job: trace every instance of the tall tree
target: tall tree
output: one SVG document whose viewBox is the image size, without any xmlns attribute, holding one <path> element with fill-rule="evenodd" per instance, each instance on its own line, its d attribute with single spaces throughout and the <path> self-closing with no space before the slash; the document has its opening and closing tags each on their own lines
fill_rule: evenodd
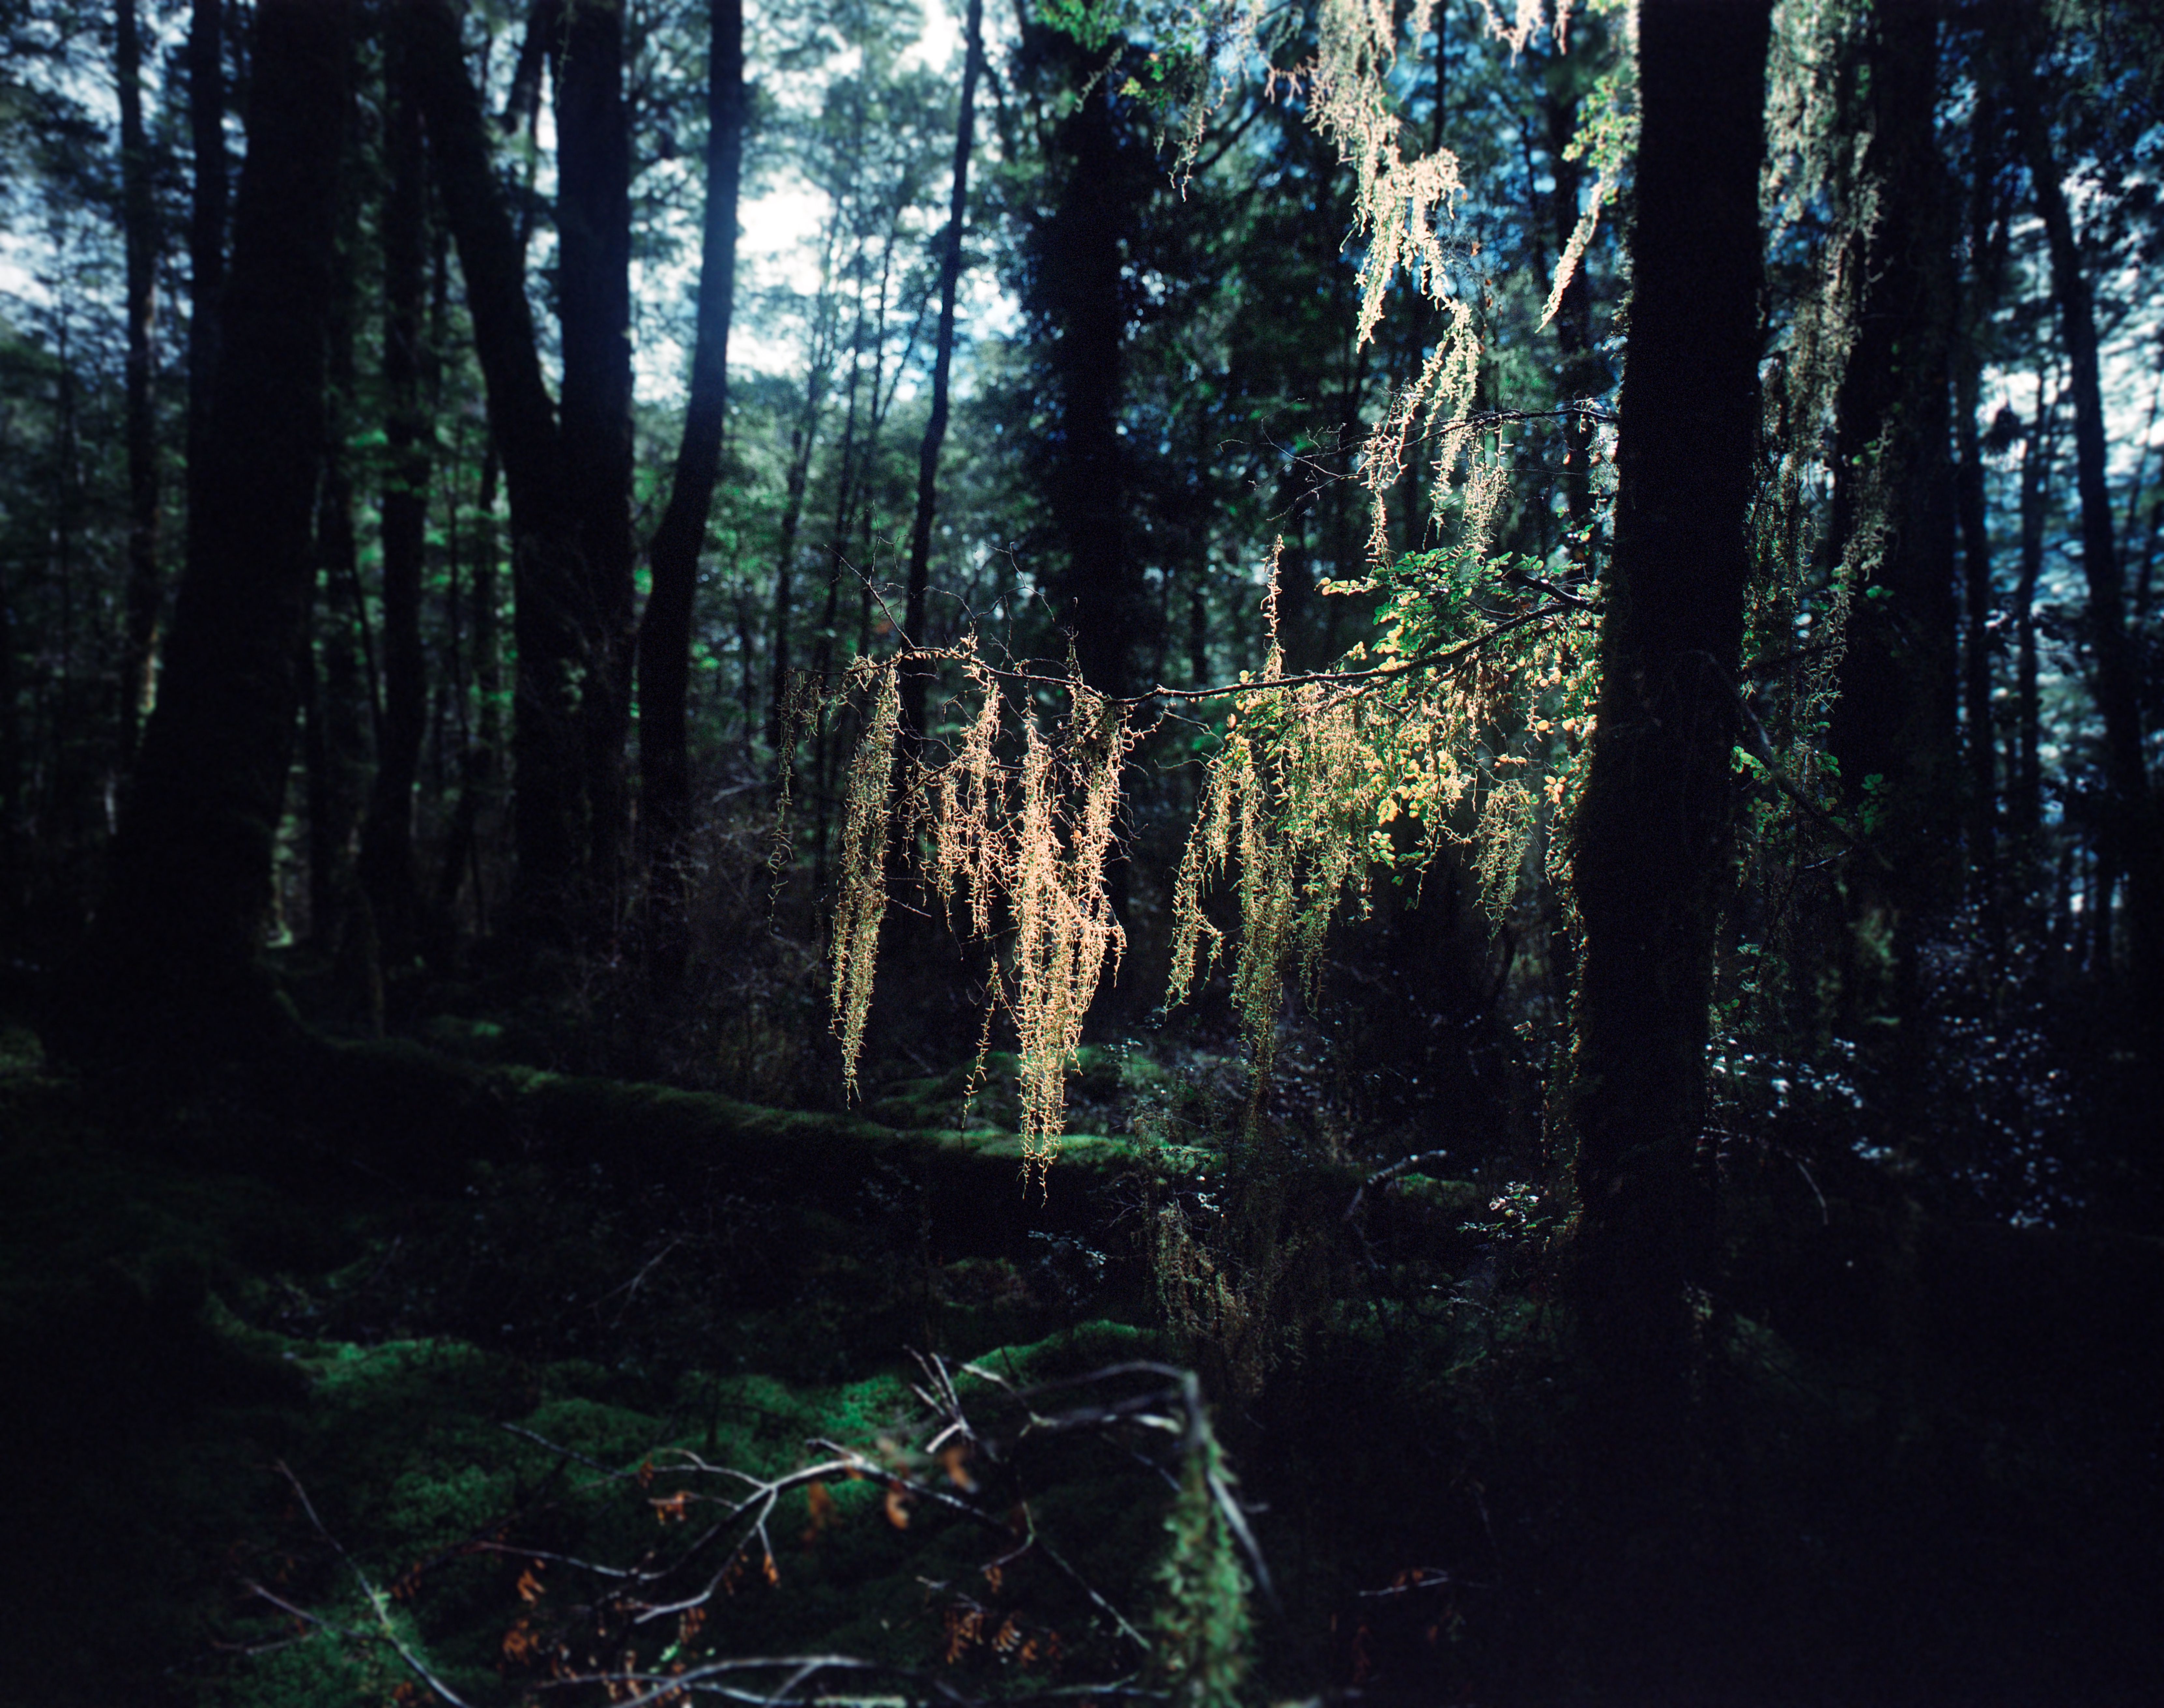
<svg viewBox="0 0 2164 1708">
<path fill-rule="evenodd" d="M 349 0 L 260 0 L 246 120 L 249 143 L 239 194 L 226 313 L 250 333 L 223 354 L 199 452 L 195 518 L 159 702 L 145 731 L 136 778 L 112 852 L 108 891 L 55 1028 L 65 1046 L 87 1054 L 190 1051 L 261 1042 L 277 1023 L 255 954 L 270 888 L 275 831 L 282 811 L 298 691 L 296 674 L 310 591 L 313 518 L 323 439 L 326 333 L 335 285 L 335 223 L 350 84 L 354 9 Z"/>
<path fill-rule="evenodd" d="M 1961 297 L 1959 332 L 1953 351 L 1958 469 L 1957 501 L 1962 541 L 1964 602 L 1963 705 L 1967 738 L 1970 886 L 1988 921 L 1995 942 L 1999 938 L 1997 746 L 1992 707 L 1993 570 L 1980 410 L 1983 334 L 2001 284 L 2008 229 L 1998 198 L 1997 115 L 1993 103 L 1979 97 L 1971 126 L 1967 276 Z"/>
<path fill-rule="evenodd" d="M 419 887 L 412 839 L 413 797 L 425 732 L 428 684 L 421 626 L 432 434 L 422 394 L 427 256 L 427 192 L 424 135 L 413 82 L 408 13 L 402 8 L 392 13 L 385 52 L 385 151 L 389 174 L 381 223 L 385 293 L 383 376 L 386 397 L 387 464 L 381 501 L 382 716 L 376 765 L 361 838 L 358 874 L 383 965 L 402 964 L 411 959 L 421 930 Z"/>
<path fill-rule="evenodd" d="M 684 839 L 691 827 L 691 783 L 687 733 L 691 642 L 698 567 L 719 469 L 727 407 L 727 349 L 734 301 L 739 195 L 745 108 L 743 0 L 710 0 L 705 204 L 690 394 L 668 503 L 649 547 L 653 581 L 638 637 L 641 790 L 640 833 L 658 883 L 672 893 Z"/>
<path fill-rule="evenodd" d="M 155 433 L 154 367 L 155 281 L 160 245 L 151 156 L 142 109 L 141 46 L 135 0 L 119 0 L 116 10 L 116 72 L 121 122 L 122 219 L 125 253 L 126 438 L 129 495 L 125 633 L 120 706 L 123 743 L 132 748 L 143 712 L 150 702 L 160 621 L 160 590 L 158 557 L 159 475 Z"/>
<path fill-rule="evenodd" d="M 623 87 L 625 41 L 623 0 L 561 0 L 565 18 L 554 68 L 558 155 L 559 317 L 563 365 L 559 409 L 560 454 L 580 574 L 582 639 L 579 710 L 587 810 L 586 879 L 593 898 L 606 904 L 617 890 L 629 827 L 624 753 L 629 728 L 635 550 L 629 511 L 633 455 L 630 316 L 630 135 Z"/>
<path fill-rule="evenodd" d="M 1576 1147 L 1570 1268 L 1586 1343 L 1616 1396 L 1636 1396 L 1660 1410 L 1678 1401 L 1688 1341 L 1687 1285 L 1704 1279 L 1710 1230 L 1709 1190 L 1696 1165 L 1704 1111 L 1708 1016 L 1716 926 L 1725 897 L 1733 811 L 1731 766 L 1757 407 L 1762 256 L 1758 205 L 1768 0 L 1649 0 L 1640 13 L 1638 55 L 1641 126 L 1631 248 L 1633 286 L 1620 399 L 1614 548 L 1601 633 L 1602 691 L 1571 861 L 1584 928 L 1567 1113 Z"/>
<path fill-rule="evenodd" d="M 575 550 L 554 406 L 546 388 L 525 281 L 524 248 L 494 172 L 480 98 L 464 66 L 457 17 L 446 0 L 409 0 L 413 72 L 427 129 L 430 159 L 464 274 L 492 434 L 509 496 L 515 654 L 512 823 L 523 928 L 558 931 L 580 877 L 584 836 L 583 757 L 579 740 L 580 675 L 586 648 L 586 580 Z"/>
<path fill-rule="evenodd" d="M 2042 823 L 2040 662 L 2037 609 L 2045 553 L 2046 516 L 2053 464 L 2056 458 L 2058 400 L 2052 392 L 2051 374 L 2041 365 L 2036 377 L 2036 418 L 2024 431 L 2018 511 L 2019 565 L 2014 608 L 2016 647 L 2015 721 L 2009 792 L 2010 827 L 2024 861 L 2033 867 L 2041 854 L 2039 841 Z M 2032 884 L 2040 875 L 2033 870 L 2025 875 Z"/>
<path fill-rule="evenodd" d="M 2040 19 L 2030 4 L 2009 0 L 2010 13 L 2001 31 L 2002 56 L 2014 122 L 2047 240 L 2052 293 L 2067 359 L 2072 401 L 2083 575 L 2088 596 L 2088 637 L 2094 660 L 2093 691 L 2104 727 L 2104 769 L 2111 797 L 2101 858 L 2110 872 L 2126 872 L 2135 975 L 2142 995 L 2143 1022 L 2153 1035 L 2164 1023 L 2164 840 L 2147 772 L 2140 714 L 2140 671 L 2126 618 L 2125 584 L 2108 482 L 2107 444 L 2093 301 L 2035 71 L 2034 59 L 2044 45 Z"/>
<path fill-rule="evenodd" d="M 1938 88 L 1938 23 L 1933 8 L 1900 4 L 1876 8 L 1864 34 L 1857 129 L 1865 134 L 1861 193 L 1876 206 L 1864 245 L 1852 341 L 1836 402 L 1832 544 L 1859 583 L 1848 620 L 1830 738 L 1851 807 L 1878 820 L 1878 841 L 1889 859 L 1857 863 L 1850 875 L 1852 933 L 1839 950 L 1846 1023 L 1868 1043 L 1895 1127 L 1905 1135 L 1921 1117 L 1923 1026 L 1919 964 L 1925 914 L 1960 894 L 1959 843 L 1944 828 L 1961 822 L 1957 711 L 1956 493 L 1949 410 L 1954 288 L 1952 200 L 1932 125 Z M 1890 1011 L 1895 1025 L 1862 1029 Z"/>
<path fill-rule="evenodd" d="M 964 65 L 959 102 L 948 221 L 943 237 L 939 265 L 939 312 L 936 331 L 931 407 L 920 449 L 916 509 L 911 530 L 904 624 L 911 641 L 922 644 L 927 612 L 931 541 L 936 509 L 938 468 L 949 421 L 951 369 L 955 333 L 956 301 L 962 263 L 976 87 L 982 64 L 983 0 L 969 0 L 964 24 Z M 908 671 L 902 681 L 902 727 L 909 740 L 922 738 L 929 673 L 920 667 Z"/>
<path fill-rule="evenodd" d="M 223 282 L 228 195 L 228 166 L 224 139 L 225 110 L 221 0 L 192 0 L 185 55 L 187 69 L 188 121 L 194 158 L 189 239 L 191 278 L 187 344 L 188 375 L 187 445 L 192 513 L 200 439 L 207 421 L 211 383 L 217 366 L 220 300 Z"/>
<path fill-rule="evenodd" d="M 1061 562 L 1051 578 L 1058 620 L 1074 633 L 1075 656 L 1085 678 L 1104 692 L 1131 692 L 1151 618 L 1127 502 L 1132 478 L 1120 419 L 1137 286 L 1128 265 L 1143 202 L 1155 187 L 1156 166 L 1132 130 L 1134 103 L 1117 93 L 1118 75 L 1107 73 L 1070 41 L 1048 47 L 1031 30 L 1023 41 L 1043 59 L 1045 76 L 1070 77 L 1080 92 L 1051 138 L 1053 205 L 1029 237 L 1025 304 L 1037 325 L 1052 395 L 1043 453 L 1044 496 Z"/>
<path fill-rule="evenodd" d="M 350 260 L 360 245 L 362 197 L 351 171 L 342 183 L 339 244 L 341 260 L 328 323 L 327 428 L 315 522 L 317 596 L 314 645 L 303 647 L 304 744 L 309 855 L 309 924 L 318 951 L 366 957 L 366 945 L 347 939 L 355 895 L 350 843 L 365 810 L 376 697 L 364 675 L 360 641 L 365 625 L 355 518 L 355 481 L 348 440 L 355 435 L 357 282 Z"/>
</svg>

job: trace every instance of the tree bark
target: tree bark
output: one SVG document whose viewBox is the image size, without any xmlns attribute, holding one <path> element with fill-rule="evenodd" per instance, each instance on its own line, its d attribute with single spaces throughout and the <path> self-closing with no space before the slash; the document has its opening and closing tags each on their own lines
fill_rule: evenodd
<svg viewBox="0 0 2164 1708">
<path fill-rule="evenodd" d="M 1127 457 L 1119 430 L 1131 296 L 1124 275 L 1123 242 L 1131 235 L 1138 198 L 1148 192 L 1115 125 L 1113 76 L 1099 76 L 1061 129 L 1055 145 L 1065 180 L 1053 218 L 1034 238 L 1031 307 L 1049 336 L 1047 359 L 1056 401 L 1056 429 L 1048 449 L 1044 497 L 1065 560 L 1053 577 L 1058 618 L 1073 632 L 1075 658 L 1085 681 L 1115 696 L 1129 692 L 1148 623 L 1144 587 L 1131 547 Z"/>
<path fill-rule="evenodd" d="M 624 756 L 629 727 L 635 550 L 629 512 L 633 454 L 629 268 L 630 234 L 628 116 L 623 96 L 624 17 L 622 0 L 565 0 L 570 14 L 554 71 L 558 150 L 559 316 L 563 365 L 559 409 L 561 460 L 581 582 L 580 736 L 587 809 L 586 899 L 606 918 L 619 888 L 629 825 Z"/>
<path fill-rule="evenodd" d="M 250 336 L 225 352 L 201 450 L 192 551 L 178 594 L 162 692 L 145 731 L 136 778 L 113 848 L 108 891 L 55 1028 L 62 1048 L 94 1057 L 119 1052 L 187 1057 L 270 1043 L 285 1030 L 256 955 L 290 761 L 312 563 L 312 523 L 323 441 L 326 335 L 336 285 L 335 229 L 350 89 L 354 10 L 349 0 L 260 0 L 248 109 L 249 149 L 240 184 L 226 311 Z"/>
<path fill-rule="evenodd" d="M 683 841 L 691 828 L 688 703 L 691 640 L 698 565 L 719 470 L 727 405 L 727 346 L 733 308 L 738 218 L 745 112 L 743 0 L 710 0 L 706 178 L 696 323 L 690 392 L 669 502 L 649 544 L 652 585 L 638 637 L 642 839 L 654 880 L 673 889 Z"/>
<path fill-rule="evenodd" d="M 360 612 L 352 474 L 346 449 L 355 387 L 354 268 L 342 265 L 331 309 L 328 344 L 327 429 L 315 523 L 318 657 L 304 660 L 313 695 L 304 707 L 309 855 L 311 937 L 318 948 L 343 956 L 354 890 L 350 843 L 365 807 L 370 737 L 370 696 L 358 646 Z M 359 199 L 349 184 L 340 212 L 343 252 L 350 256 L 359 243 Z"/>
<path fill-rule="evenodd" d="M 1715 930 L 1726 893 L 1732 815 L 1731 749 L 1748 555 L 1745 525 L 1753 476 L 1762 270 L 1757 195 L 1769 6 L 1705 0 L 1647 0 L 1641 13 L 1639 53 L 1642 124 L 1631 246 L 1634 283 L 1622 388 L 1614 551 L 1601 636 L 1602 683 L 1590 765 L 1575 828 L 1572 873 L 1584 926 L 1567 1112 L 1576 1148 L 1569 1268 L 1581 1332 L 1607 1387 L 1661 1414 L 1679 1401 L 1689 1332 L 1686 1286 L 1706 1279 L 1711 1198 L 1695 1162 L 1705 1098 L 1705 1053 Z"/>
<path fill-rule="evenodd" d="M 382 670 L 384 707 L 376 770 L 360 843 L 359 874 L 384 970 L 405 966 L 418 949 L 423 924 L 412 833 L 413 797 L 425 728 L 428 686 L 421 628 L 431 434 L 422 395 L 427 260 L 425 144 L 412 76 L 407 12 L 392 13 L 385 47 L 385 150 L 390 178 L 382 216 L 385 301 L 383 374 L 387 398 L 386 433 L 389 467 L 381 500 Z"/>
<path fill-rule="evenodd" d="M 1830 736 L 1851 805 L 1862 807 L 1872 777 L 1888 822 L 1881 837 L 1904 875 L 1883 887 L 1866 883 L 1865 913 L 1908 917 L 1929 899 L 1956 891 L 1957 844 L 1942 833 L 1958 801 L 1955 483 L 1949 418 L 1953 234 L 1949 187 L 1931 126 L 1937 84 L 1937 23 L 1931 9 L 1896 5 L 1878 12 L 1867 51 L 1867 108 L 1857 119 L 1870 132 L 1862 172 L 1878 200 L 1864 256 L 1855 336 L 1837 402 L 1832 545 L 1864 575 L 1849 619 Z"/>
<path fill-rule="evenodd" d="M 2019 502 L 2020 554 L 2014 613 L 2016 636 L 2016 728 L 2009 796 L 2011 829 L 2035 878 L 2034 864 L 2041 853 L 2041 801 L 2040 659 L 2035 615 L 2042 567 L 2051 470 L 2056 451 L 2056 400 L 2050 393 L 2048 376 L 2041 367 L 2037 376 L 2037 416 L 2025 435 Z"/>
<path fill-rule="evenodd" d="M 959 103 L 950 198 L 950 218 L 943 236 L 939 272 L 940 306 L 936 333 L 931 408 L 920 450 L 917 502 L 911 531 L 905 622 L 907 636 L 913 644 L 922 644 L 927 613 L 930 548 L 935 514 L 938 468 L 949 418 L 951 371 L 974 129 L 974 102 L 982 62 L 982 0 L 969 0 L 964 24 L 964 66 Z M 905 671 L 901 682 L 902 741 L 913 745 L 923 739 L 930 670 L 921 664 Z"/>
<path fill-rule="evenodd" d="M 220 0 L 193 0 L 186 50 L 190 129 L 194 156 L 190 234 L 191 297 L 188 335 L 188 444 L 190 510 L 195 511 L 195 479 L 218 350 L 219 300 L 223 289 L 228 192 Z"/>
<path fill-rule="evenodd" d="M 1989 146 L 1996 117 L 1990 105 L 1979 102 L 1972 129 L 1969 265 L 1954 361 L 1958 476 L 1957 498 L 1962 540 L 1966 627 L 1963 676 L 1969 806 L 1969 886 L 1998 957 L 2004 949 L 1999 879 L 1997 740 L 1993 714 L 1991 622 L 1995 600 L 1985 472 L 1978 413 L 1981 405 L 1981 341 L 1999 292 L 2004 267 L 2004 225 L 1994 210 L 1995 159 Z"/>
<path fill-rule="evenodd" d="M 481 102 L 463 63 L 457 20 L 445 0 L 409 0 L 415 81 L 427 128 L 430 158 L 464 272 L 491 423 L 509 496 L 515 650 L 512 827 L 523 925 L 542 934 L 561 933 L 582 865 L 584 786 L 577 712 L 585 581 L 574 552 L 555 412 L 544 381 L 525 281 L 523 248 L 495 178 Z"/>
<path fill-rule="evenodd" d="M 155 440 L 152 337 L 155 326 L 155 274 L 160 249 L 150 150 L 142 112 L 139 36 L 135 0 L 118 0 L 116 14 L 116 67 L 121 124 L 122 218 L 125 255 L 126 387 L 125 432 L 129 486 L 128 575 L 120 712 L 123 746 L 132 752 L 143 717 L 151 703 L 161 613 L 158 554 L 159 475 Z"/>
</svg>

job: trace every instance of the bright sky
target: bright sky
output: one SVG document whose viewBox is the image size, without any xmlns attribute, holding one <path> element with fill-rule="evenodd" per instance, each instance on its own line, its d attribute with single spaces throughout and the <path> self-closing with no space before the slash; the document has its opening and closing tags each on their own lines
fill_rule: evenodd
<svg viewBox="0 0 2164 1708">
<path fill-rule="evenodd" d="M 754 288 L 785 284 L 807 296 L 817 287 L 817 239 L 829 207 L 827 197 L 791 174 L 774 183 L 763 196 L 740 203 L 739 279 Z M 924 24 L 918 44 L 900 57 L 901 70 L 920 63 L 936 69 L 951 66 L 960 47 L 961 26 L 942 0 L 921 0 Z M 787 373 L 800 364 L 803 352 L 795 339 L 755 334 L 740 322 L 731 328 L 730 365 L 769 373 Z M 642 397 L 660 400 L 680 390 L 689 355 L 672 340 L 658 339 L 639 355 L 639 388 Z M 649 288 L 691 290 L 691 270 L 689 263 L 672 276 L 656 277 Z M 969 306 L 998 312 L 998 292 L 986 292 L 980 288 L 964 296 L 990 299 Z"/>
</svg>

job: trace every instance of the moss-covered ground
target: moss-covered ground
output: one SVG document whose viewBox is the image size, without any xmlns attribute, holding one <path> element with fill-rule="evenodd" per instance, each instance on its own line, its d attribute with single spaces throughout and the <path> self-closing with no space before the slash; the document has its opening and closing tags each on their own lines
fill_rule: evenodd
<svg viewBox="0 0 2164 1708">
<path fill-rule="evenodd" d="M 1043 1194 L 1025 1194 L 998 1093 L 965 1104 L 965 1072 L 891 1082 L 850 1115 L 793 1112 L 399 1046 L 323 1046 L 297 1067 L 206 1074 L 181 1095 L 87 1083 L 46 1069 L 26 1033 L 0 1036 L 1 1620 L 9 1637 L 0 1703 L 259 1705 L 603 1700 L 549 1679 L 760 1653 L 845 1653 L 904 1669 L 861 1688 L 891 1697 L 912 1674 L 980 1695 L 1120 1681 L 1228 1701 L 1238 1673 L 1176 1678 L 1148 1653 L 1203 1613 L 1167 1605 L 1180 1496 L 1179 1436 L 1160 1427 L 1033 1429 L 1012 1390 L 1153 1359 L 1198 1369 L 1277 1596 L 1254 1590 L 1246 1699 L 1446 1702 L 1962 1703 L 2153 1700 L 2160 1627 L 2160 1253 L 2142 1240 L 1962 1227 L 1862 1177 L 1732 1194 L 1732 1296 L 1706 1316 L 1700 1390 L 1631 1532 L 1587 1466 L 1588 1418 L 1543 1274 L 1536 1205 L 1426 1164 L 1380 1182 L 1332 1144 L 1260 1138 L 1229 1148 L 1191 1079 L 1142 1057 L 1092 1054 L 1077 1106 L 1116 1136 L 1074 1140 Z M 761 1533 L 715 1502 L 847 1452 L 854 1467 L 778 1492 Z M 1116 1403 L 1152 1387 L 1146 1373 L 1051 1390 L 1037 1411 Z M 945 1370 L 981 1440 L 938 1437 L 922 1397 Z"/>
</svg>

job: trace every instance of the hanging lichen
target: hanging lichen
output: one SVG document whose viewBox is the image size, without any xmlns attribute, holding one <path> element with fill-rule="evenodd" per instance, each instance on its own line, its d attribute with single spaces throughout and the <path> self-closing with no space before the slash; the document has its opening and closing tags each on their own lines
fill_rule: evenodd
<svg viewBox="0 0 2164 1708">
<path fill-rule="evenodd" d="M 1464 845 L 1491 919 L 1513 906 L 1544 821 L 1569 810 L 1591 720 L 1595 596 L 1545 581 L 1539 560 L 1491 556 L 1490 539 L 1510 472 L 1497 423 L 1472 413 L 1480 372 L 1480 280 L 1452 232 L 1464 187 L 1456 156 L 1442 149 L 1412 154 L 1392 76 L 1400 39 L 1418 42 L 1431 24 L 1429 0 L 1405 17 L 1379 0 L 1331 0 L 1318 13 L 1314 58 L 1274 79 L 1352 169 L 1361 263 L 1360 341 L 1375 332 L 1390 285 L 1401 273 L 1442 321 L 1416 376 L 1390 398 L 1363 446 L 1358 471 L 1374 502 L 1368 577 L 1324 591 L 1379 596 L 1374 645 L 1355 648 L 1335 671 L 1288 676 L 1277 639 L 1273 565 L 1263 669 L 1223 690 L 1163 690 L 1114 702 L 1079 683 L 1001 671 L 967 649 L 913 653 L 914 665 L 958 672 L 965 712 L 949 758 L 896 760 L 896 666 L 860 665 L 854 681 L 872 705 L 850 778 L 834 940 L 833 1007 L 851 1085 L 856 1081 L 890 859 L 903 852 L 957 924 L 996 950 L 987 991 L 1016 1028 L 1027 1175 L 1042 1176 L 1064 1130 L 1065 1085 L 1092 998 L 1126 944 L 1106 883 L 1132 712 L 1155 699 L 1229 702 L 1174 886 L 1170 1001 L 1184 1001 L 1207 978 L 1227 943 L 1205 907 L 1213 886 L 1232 883 L 1238 918 L 1229 975 L 1258 1090 L 1268 1080 L 1287 979 L 1315 986 L 1328 926 L 1341 908 L 1363 909 L 1375 871 L 1413 872 L 1448 842 Z M 1391 551 L 1384 497 L 1403 477 L 1418 440 L 1458 519 L 1451 547 L 1399 557 Z M 1627 74 L 1606 86 L 1584 143 L 1600 176 L 1595 214 L 1629 150 Z M 1231 1 L 1184 15 L 1179 40 L 1253 44 L 1261 11 Z M 1087 39 L 1104 45 L 1125 25 L 1114 8 L 1067 4 Z M 1490 19 L 1517 50 L 1542 24 L 1542 7 L 1521 3 L 1513 25 Z M 1066 717 L 1048 736 L 1029 696 L 1064 691 Z M 1548 27 L 1562 45 L 1571 8 L 1557 3 Z"/>
<path fill-rule="evenodd" d="M 875 982 L 878 939 L 887 903 L 886 854 L 892 817 L 892 776 L 900 720 L 899 668 L 895 660 L 863 660 L 851 670 L 850 682 L 865 694 L 869 707 L 863 735 L 852 760 L 846 788 L 838 891 L 833 921 L 830 1002 L 842 1044 L 844 1080 L 853 1096 Z"/>
</svg>

